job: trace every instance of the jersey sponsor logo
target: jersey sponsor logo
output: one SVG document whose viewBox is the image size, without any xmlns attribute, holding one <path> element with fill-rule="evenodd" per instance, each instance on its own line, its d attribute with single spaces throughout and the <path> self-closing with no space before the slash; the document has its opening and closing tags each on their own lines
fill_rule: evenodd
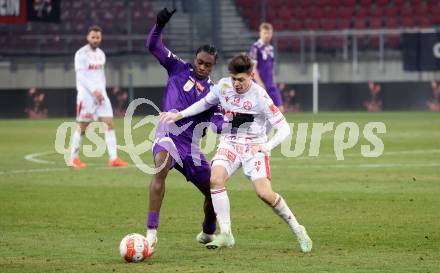
<svg viewBox="0 0 440 273">
<path fill-rule="evenodd" d="M 96 70 L 103 69 L 103 65 L 101 64 L 89 64 L 88 69 L 91 70 Z"/>
<path fill-rule="evenodd" d="M 185 92 L 189 92 L 194 86 L 194 82 L 190 80 L 188 80 L 183 87 L 183 89 Z"/>
<path fill-rule="evenodd" d="M 248 145 L 239 144 L 235 144 L 234 147 L 235 151 L 240 155 L 244 155 L 249 153 L 250 151 L 250 146 Z"/>
<path fill-rule="evenodd" d="M 201 92 L 202 94 L 205 90 L 205 88 L 200 82 L 196 81 L 196 86 L 197 90 Z"/>
<path fill-rule="evenodd" d="M 245 101 L 243 105 L 244 109 L 246 110 L 250 110 L 252 107 L 252 103 L 249 101 Z"/>
<path fill-rule="evenodd" d="M 278 113 L 279 111 L 278 107 L 273 104 L 269 106 L 270 111 L 274 114 L 274 115 Z"/>
<path fill-rule="evenodd" d="M 221 94 L 224 96 L 226 95 L 227 88 L 228 89 L 231 87 L 226 83 L 225 82 L 222 86 L 221 90 Z"/>
<path fill-rule="evenodd" d="M 226 156 L 228 160 L 231 160 L 229 161 L 234 162 L 236 158 L 236 155 L 231 151 L 225 148 L 219 148 L 217 151 L 217 155 L 222 156 Z"/>
</svg>

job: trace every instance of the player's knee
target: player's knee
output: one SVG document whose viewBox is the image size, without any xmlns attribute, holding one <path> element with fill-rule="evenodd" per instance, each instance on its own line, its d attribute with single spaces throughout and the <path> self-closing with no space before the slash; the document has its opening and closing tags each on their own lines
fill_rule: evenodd
<svg viewBox="0 0 440 273">
<path fill-rule="evenodd" d="M 270 192 L 263 190 L 256 190 L 256 193 L 258 197 L 259 198 L 266 203 L 270 204 L 271 198 L 271 192 Z"/>
<path fill-rule="evenodd" d="M 165 167 L 163 168 L 159 171 L 159 172 L 154 175 L 155 178 L 159 180 L 163 180 L 163 182 L 166 178 L 168 174 L 169 169 Z"/>
<path fill-rule="evenodd" d="M 219 188 L 224 186 L 225 184 L 225 180 L 226 180 L 222 175 L 218 174 L 212 173 L 210 179 L 211 188 Z"/>
</svg>

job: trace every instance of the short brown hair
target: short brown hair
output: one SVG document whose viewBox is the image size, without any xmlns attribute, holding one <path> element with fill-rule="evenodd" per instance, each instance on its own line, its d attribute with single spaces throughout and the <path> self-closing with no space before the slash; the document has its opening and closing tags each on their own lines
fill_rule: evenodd
<svg viewBox="0 0 440 273">
<path fill-rule="evenodd" d="M 253 69 L 253 62 L 251 58 L 245 53 L 240 53 L 232 58 L 229 63 L 228 65 L 228 69 L 231 74 L 235 74 L 244 73 L 251 74 Z"/>
<path fill-rule="evenodd" d="M 260 31 L 264 29 L 264 30 L 273 31 L 273 28 L 271 24 L 266 22 L 264 22 L 260 24 L 259 29 Z"/>
<path fill-rule="evenodd" d="M 102 34 L 102 28 L 97 25 L 93 25 L 89 27 L 88 30 L 87 34 L 88 34 L 93 31 L 97 32 L 101 32 Z"/>
</svg>

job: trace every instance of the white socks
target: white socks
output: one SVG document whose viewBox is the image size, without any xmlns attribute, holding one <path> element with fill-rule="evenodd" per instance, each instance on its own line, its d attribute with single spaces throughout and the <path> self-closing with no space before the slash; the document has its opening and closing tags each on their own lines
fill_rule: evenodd
<svg viewBox="0 0 440 273">
<path fill-rule="evenodd" d="M 77 157 L 79 156 L 80 146 L 82 141 L 82 137 L 80 131 L 76 129 L 72 137 L 71 145 L 71 149 L 70 160 L 72 160 Z"/>
<path fill-rule="evenodd" d="M 216 214 L 217 220 L 220 226 L 221 233 L 226 234 L 231 234 L 230 206 L 229 199 L 225 188 L 220 188 L 222 189 L 211 189 L 211 196 L 214 209 L 214 210 Z"/>
<path fill-rule="evenodd" d="M 146 235 L 147 238 L 156 238 L 157 236 L 157 229 L 148 229 Z"/>
<path fill-rule="evenodd" d="M 275 201 L 271 206 L 274 212 L 282 218 L 289 226 L 292 231 L 296 234 L 300 231 L 299 224 L 296 218 L 293 214 L 284 200 L 281 196 L 277 194 L 277 197 Z"/>
<path fill-rule="evenodd" d="M 109 156 L 109 160 L 113 160 L 117 158 L 116 139 L 115 132 L 112 128 L 112 130 L 106 130 L 105 133 L 105 141 L 107 145 L 107 148 Z"/>
</svg>

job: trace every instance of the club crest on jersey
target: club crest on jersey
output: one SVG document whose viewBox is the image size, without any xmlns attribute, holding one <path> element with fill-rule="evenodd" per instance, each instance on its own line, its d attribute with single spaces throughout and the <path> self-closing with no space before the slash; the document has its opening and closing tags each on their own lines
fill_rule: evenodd
<svg viewBox="0 0 440 273">
<path fill-rule="evenodd" d="M 240 97 L 236 97 L 238 96 L 234 97 L 234 99 L 232 103 L 233 104 L 237 106 L 241 105 L 240 104 Z"/>
<path fill-rule="evenodd" d="M 205 88 L 200 82 L 196 81 L 196 86 L 197 90 L 201 92 L 202 94 L 205 90 Z"/>
<path fill-rule="evenodd" d="M 249 101 L 245 101 L 243 105 L 243 108 L 246 110 L 250 110 L 252 107 L 252 103 Z"/>
<path fill-rule="evenodd" d="M 189 92 L 194 86 L 194 82 L 190 80 L 188 80 L 183 87 L 183 89 L 185 92 Z"/>
</svg>

